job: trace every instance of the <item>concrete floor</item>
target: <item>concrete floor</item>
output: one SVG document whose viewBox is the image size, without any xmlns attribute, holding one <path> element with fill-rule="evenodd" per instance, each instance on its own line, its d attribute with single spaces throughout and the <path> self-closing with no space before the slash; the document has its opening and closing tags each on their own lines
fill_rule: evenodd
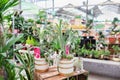
<svg viewBox="0 0 120 80">
<path fill-rule="evenodd" d="M 120 78 L 118 79 L 119 78 L 115 78 L 104 76 L 93 74 L 89 74 L 88 79 L 89 80 L 120 80 Z"/>
</svg>

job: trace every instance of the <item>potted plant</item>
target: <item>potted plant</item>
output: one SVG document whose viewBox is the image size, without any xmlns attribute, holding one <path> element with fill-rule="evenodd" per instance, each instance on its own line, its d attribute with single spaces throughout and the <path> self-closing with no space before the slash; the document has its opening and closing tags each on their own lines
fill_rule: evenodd
<svg viewBox="0 0 120 80">
<path fill-rule="evenodd" d="M 119 31 L 115 29 L 118 25 L 118 20 L 119 22 L 118 18 L 115 17 L 112 22 L 112 26 L 113 24 L 112 29 L 110 33 L 111 34 L 108 39 L 109 39 L 109 43 L 111 44 L 115 44 L 117 39 L 116 40 L 115 34 Z"/>
<path fill-rule="evenodd" d="M 90 56 L 90 52 L 91 54 L 90 50 L 86 49 L 84 49 L 84 56 L 87 58 L 91 57 Z"/>
<path fill-rule="evenodd" d="M 16 69 L 18 70 L 18 74 L 17 78 L 21 80 L 34 80 L 34 59 L 32 58 L 34 58 L 33 54 L 30 54 L 30 50 L 28 47 L 28 53 L 21 54 L 19 53 L 15 53 L 15 55 L 16 55 L 19 62 L 19 65 L 16 65 Z M 16 75 L 16 74 L 15 73 L 15 75 Z"/>
<path fill-rule="evenodd" d="M 46 45 L 49 44 L 46 40 L 46 38 L 48 34 L 46 31 L 48 31 L 44 28 L 45 29 L 41 28 L 37 28 L 36 26 L 35 30 L 36 29 L 39 41 L 37 46 L 34 46 L 34 52 L 35 66 L 35 70 L 38 72 L 44 72 L 48 71 L 49 67 L 49 58 L 48 60 L 49 52 L 49 47 Z"/>
<path fill-rule="evenodd" d="M 93 58 L 94 52 L 96 50 L 91 49 L 93 50 L 89 50 L 89 58 Z"/>
<path fill-rule="evenodd" d="M 39 55 L 38 52 L 36 53 L 34 57 L 35 61 L 35 71 L 38 72 L 44 72 L 48 71 L 49 66 L 48 62 L 48 58 L 49 54 L 42 51 L 41 51 Z M 39 48 L 34 48 L 34 51 L 37 50 L 39 50 Z M 34 53 L 35 53 L 36 52 L 34 52 Z"/>
<path fill-rule="evenodd" d="M 10 79 L 15 80 L 16 78 L 16 74 L 15 76 L 16 72 L 15 69 L 15 65 L 12 61 L 12 60 L 14 56 L 13 54 L 16 50 L 10 48 L 14 46 L 12 45 L 16 43 L 14 42 L 16 42 L 24 35 L 20 35 L 16 37 L 14 36 L 13 36 L 9 39 L 5 40 L 5 44 L 1 47 L 0 48 L 1 48 L 0 53 L 0 69 L 1 67 L 4 71 L 4 79 L 7 79 L 12 80 Z"/>
<path fill-rule="evenodd" d="M 39 20 L 36 21 L 36 26 L 39 27 L 41 27 L 42 22 Z"/>
<path fill-rule="evenodd" d="M 82 49 L 81 47 L 79 51 L 81 51 L 77 54 L 80 56 L 85 57 L 87 56 L 85 54 L 86 50 L 83 45 Z"/>
<path fill-rule="evenodd" d="M 109 59 L 110 54 L 110 51 L 109 50 L 105 50 L 104 49 L 103 56 L 105 60 L 109 60 L 110 58 Z"/>
<path fill-rule="evenodd" d="M 99 42 L 100 43 L 104 43 L 105 41 L 105 36 L 101 30 L 99 33 L 99 40 L 98 38 Z"/>
<path fill-rule="evenodd" d="M 118 55 L 118 57 L 113 56 L 113 60 L 116 61 L 120 61 L 120 54 L 119 56 L 120 52 L 120 48 L 119 45 L 116 45 L 112 46 L 112 47 L 115 53 L 113 53 Z"/>
<path fill-rule="evenodd" d="M 94 50 L 94 55 L 93 55 L 95 59 L 99 59 L 101 56 L 101 51 L 99 50 L 100 51 Z"/>
<path fill-rule="evenodd" d="M 44 10 L 40 10 L 36 16 L 37 17 L 36 24 L 37 27 L 41 27 L 42 24 L 45 24 L 46 16 L 46 12 Z"/>
<path fill-rule="evenodd" d="M 71 29 L 69 30 L 65 30 L 65 32 L 62 32 L 63 27 L 62 20 L 60 20 L 59 24 L 57 24 L 53 27 L 54 31 L 54 35 L 56 37 L 53 39 L 57 40 L 60 46 L 59 52 L 58 52 L 60 56 L 60 59 L 58 65 L 58 70 L 60 74 L 65 75 L 72 74 L 74 71 L 73 57 L 74 56 L 70 54 L 70 47 L 72 42 L 74 38 L 74 36 L 72 35 L 74 35 Z"/>
</svg>

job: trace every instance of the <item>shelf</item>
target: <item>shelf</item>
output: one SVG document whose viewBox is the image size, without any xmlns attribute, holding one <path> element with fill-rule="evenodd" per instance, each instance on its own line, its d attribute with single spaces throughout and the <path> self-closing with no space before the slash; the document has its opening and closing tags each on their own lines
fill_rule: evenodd
<svg viewBox="0 0 120 80">
<path fill-rule="evenodd" d="M 59 74 L 59 72 L 58 72 L 56 67 L 52 67 L 50 68 L 49 68 L 48 72 L 41 73 L 37 72 L 35 72 L 35 76 L 37 79 L 35 80 L 64 80 L 73 79 L 74 78 L 76 80 L 86 80 L 88 76 L 88 71 L 84 71 L 86 70 L 82 71 L 78 72 L 80 73 L 76 72 L 72 73 L 71 75 L 65 76 Z"/>
</svg>

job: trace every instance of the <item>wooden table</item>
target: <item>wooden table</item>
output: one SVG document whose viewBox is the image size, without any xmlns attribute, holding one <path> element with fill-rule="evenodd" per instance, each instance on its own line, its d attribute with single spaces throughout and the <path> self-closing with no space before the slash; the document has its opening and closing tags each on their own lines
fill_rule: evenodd
<svg viewBox="0 0 120 80">
<path fill-rule="evenodd" d="M 81 71 L 78 73 L 79 72 L 74 72 L 73 74 L 65 76 L 59 74 L 59 72 L 58 72 L 56 67 L 52 67 L 48 69 L 50 70 L 48 72 L 40 73 L 35 71 L 35 80 L 87 80 L 88 75 L 88 71 Z"/>
</svg>

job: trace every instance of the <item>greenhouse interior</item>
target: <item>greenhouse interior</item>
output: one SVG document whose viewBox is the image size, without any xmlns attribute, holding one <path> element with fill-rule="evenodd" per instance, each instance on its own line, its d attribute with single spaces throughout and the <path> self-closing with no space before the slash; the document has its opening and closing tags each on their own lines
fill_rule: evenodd
<svg viewBox="0 0 120 80">
<path fill-rule="evenodd" d="M 120 0 L 0 0 L 0 80 L 120 80 Z"/>
</svg>

